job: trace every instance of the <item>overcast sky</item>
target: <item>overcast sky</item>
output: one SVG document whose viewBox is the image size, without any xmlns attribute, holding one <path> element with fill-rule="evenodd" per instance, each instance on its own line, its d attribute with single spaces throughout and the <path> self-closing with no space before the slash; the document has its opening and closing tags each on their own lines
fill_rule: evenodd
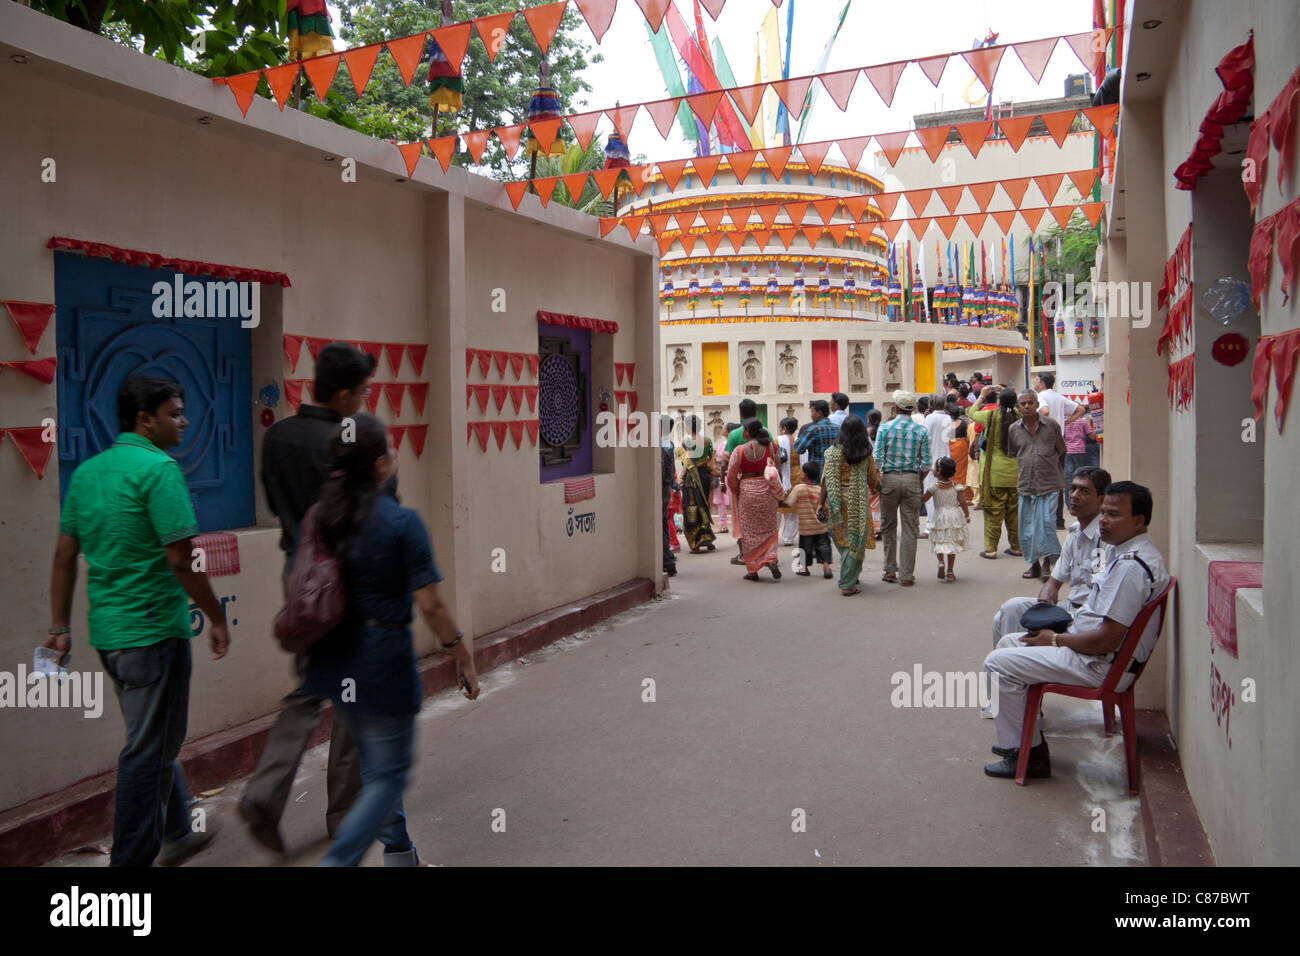
<svg viewBox="0 0 1300 956">
<path fill-rule="evenodd" d="M 888 3 L 877 0 L 851 0 L 849 10 L 826 69 L 836 70 L 970 49 L 993 29 L 1001 44 L 1091 30 L 1092 0 L 916 0 Z M 816 82 L 818 93 L 803 139 L 813 141 L 912 128 L 913 114 L 967 106 L 966 97 L 982 99 L 982 87 L 964 60 L 951 60 L 937 90 L 916 65 L 909 65 L 901 77 L 892 106 L 887 109 L 866 78 L 859 76 L 847 111 L 842 113 Z M 611 25 L 598 48 L 584 22 L 576 35 L 604 55 L 604 62 L 590 66 L 584 76 L 592 87 L 587 106 L 574 106 L 575 112 L 665 98 L 667 90 L 650 45 L 644 16 L 634 0 L 620 0 Z M 728 0 L 717 23 L 701 8 L 707 34 L 720 40 L 739 84 L 753 83 L 758 32 L 772 0 Z M 795 4 L 790 76 L 813 73 L 843 5 L 843 0 L 786 0 L 779 12 L 783 47 L 785 42 L 786 5 Z M 994 84 L 994 102 L 1030 100 L 1062 96 L 1066 75 L 1085 72 L 1072 51 L 1062 43 L 1055 51 L 1040 84 L 1035 83 L 1011 50 L 1004 56 Z M 642 110 L 631 133 L 630 150 L 654 160 L 686 157 L 694 153 L 675 124 L 669 139 L 662 139 L 650 118 Z M 672 0 L 688 24 L 695 23 L 692 0 Z M 613 126 L 604 119 L 597 131 L 602 138 Z"/>
</svg>

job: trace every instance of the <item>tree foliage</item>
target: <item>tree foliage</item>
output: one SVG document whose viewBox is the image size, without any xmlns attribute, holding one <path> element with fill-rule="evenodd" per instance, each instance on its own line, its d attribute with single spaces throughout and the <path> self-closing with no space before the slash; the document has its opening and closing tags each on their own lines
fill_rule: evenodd
<svg viewBox="0 0 1300 956">
<path fill-rule="evenodd" d="M 602 144 L 593 138 L 585 151 L 577 144 L 570 145 L 564 155 L 548 156 L 539 156 L 536 173 L 538 177 L 562 176 L 603 169 L 605 158 Z M 603 198 L 593 179 L 589 176 L 579 197 L 572 197 L 562 181 L 557 183 L 550 202 L 575 208 L 594 216 L 609 216 L 613 214 L 612 201 Z"/>
<path fill-rule="evenodd" d="M 1084 217 L 1077 215 L 1070 219 L 1065 230 L 1055 223 L 1040 236 L 1046 250 L 1046 278 L 1063 281 L 1066 275 L 1073 275 L 1076 283 L 1090 279 L 1091 271 L 1095 266 L 1096 250 L 1099 244 L 1099 228 L 1090 224 Z M 1055 249 L 1059 241 L 1061 250 L 1060 263 L 1056 262 Z M 1081 199 L 1071 198 L 1070 203 L 1078 203 Z M 1071 189 L 1072 196 L 1077 197 L 1078 193 Z"/>
</svg>

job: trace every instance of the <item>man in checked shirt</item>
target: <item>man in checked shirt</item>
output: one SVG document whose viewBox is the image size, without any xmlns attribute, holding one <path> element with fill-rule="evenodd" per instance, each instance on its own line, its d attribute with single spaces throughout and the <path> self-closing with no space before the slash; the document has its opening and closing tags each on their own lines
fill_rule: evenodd
<svg viewBox="0 0 1300 956">
<path fill-rule="evenodd" d="M 913 421 L 911 416 L 917 404 L 916 395 L 900 389 L 892 395 L 896 410 L 894 418 L 878 430 L 874 455 L 882 472 L 881 511 L 885 558 L 883 581 L 909 587 L 914 585 L 914 571 L 923 480 L 931 466 L 929 432 L 925 427 Z M 900 547 L 897 542 L 900 510 L 902 514 L 902 541 Z"/>
</svg>

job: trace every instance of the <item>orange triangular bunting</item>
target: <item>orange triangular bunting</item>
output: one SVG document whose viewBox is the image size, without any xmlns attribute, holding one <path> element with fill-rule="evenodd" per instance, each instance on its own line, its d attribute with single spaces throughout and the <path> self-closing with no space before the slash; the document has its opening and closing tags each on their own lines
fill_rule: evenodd
<svg viewBox="0 0 1300 956">
<path fill-rule="evenodd" d="M 532 180 L 533 186 L 543 206 L 547 206 L 551 198 L 559 177 L 540 177 Z"/>
<path fill-rule="evenodd" d="M 765 227 L 771 229 L 775 219 L 781 208 L 779 203 L 774 203 L 770 204 L 765 204 L 754 207 Z"/>
<path fill-rule="evenodd" d="M 856 170 L 860 164 L 862 156 L 871 139 L 870 135 L 845 139 L 840 139 L 836 141 L 850 169 Z"/>
<path fill-rule="evenodd" d="M 1092 123 L 1099 134 L 1104 137 L 1112 136 L 1119 109 L 1118 103 L 1106 106 L 1087 108 L 1083 110 L 1085 117 Z"/>
<path fill-rule="evenodd" d="M 855 221 L 859 220 L 867 209 L 870 202 L 876 197 L 872 195 L 857 195 L 842 198 L 841 201 L 845 207 L 846 213 L 850 219 Z"/>
<path fill-rule="evenodd" d="M 482 130 L 464 134 L 465 141 L 467 150 L 476 164 L 480 162 L 487 143 L 487 139 L 490 134 L 490 130 Z"/>
<path fill-rule="evenodd" d="M 869 197 L 877 206 L 885 219 L 889 219 L 893 217 L 894 211 L 898 203 L 902 197 L 902 193 L 896 192 L 891 192 L 887 193 L 880 193 Z M 861 215 L 855 218 L 861 219 Z"/>
<path fill-rule="evenodd" d="M 878 225 L 889 241 L 893 241 L 902 227 L 908 220 L 899 219 L 897 220 L 891 220 L 883 221 Z"/>
<path fill-rule="evenodd" d="M 749 86 L 739 87 L 728 91 L 733 103 L 749 124 L 753 125 L 767 88 L 766 84 L 758 84 Z"/>
<path fill-rule="evenodd" d="M 995 46 L 967 51 L 961 54 L 978 76 L 986 91 L 992 89 L 995 77 L 1006 48 L 1005 46 Z"/>
<path fill-rule="evenodd" d="M 935 192 L 943 203 L 950 213 L 955 213 L 956 206 L 961 202 L 962 194 L 966 187 L 958 185 L 945 187 L 936 188 Z"/>
<path fill-rule="evenodd" d="M 926 232 L 933 221 L 935 217 L 922 217 L 907 220 L 912 232 L 916 239 L 923 240 Z"/>
<path fill-rule="evenodd" d="M 723 237 L 721 233 L 709 233 L 702 237 L 704 244 L 709 251 L 710 255 L 715 254 L 718 247 Z"/>
<path fill-rule="evenodd" d="M 699 219 L 700 215 L 698 211 L 688 210 L 682 210 L 675 213 L 674 217 L 678 228 L 683 231 L 689 231 L 696 223 Z"/>
<path fill-rule="evenodd" d="M 829 225 L 840 202 L 838 198 L 833 197 L 815 201 L 811 204 L 822 219 L 823 224 Z"/>
<path fill-rule="evenodd" d="M 1024 209 L 1018 210 L 1031 232 L 1036 231 L 1046 209 L 1045 207 L 1030 209 Z"/>
<path fill-rule="evenodd" d="M 527 191 L 528 185 L 528 181 L 506 182 L 505 187 L 512 204 L 512 208 L 517 211 L 520 202 Z M 604 220 L 602 218 L 602 229 Z M 602 236 L 606 233 L 602 232 Z"/>
<path fill-rule="evenodd" d="M 766 246 L 772 235 L 772 230 L 754 230 L 751 234 L 755 240 L 760 251 L 765 250 Z"/>
<path fill-rule="evenodd" d="M 950 239 L 957 223 L 959 217 L 953 215 L 936 217 L 936 222 L 946 238 Z"/>
<path fill-rule="evenodd" d="M 931 127 L 919 128 L 914 131 L 921 142 L 924 149 L 932 162 L 937 160 L 947 141 L 951 128 L 950 126 L 939 125 Z"/>
<path fill-rule="evenodd" d="M 743 184 L 757 155 L 757 151 L 745 151 L 726 154 L 727 161 L 739 184 Z"/>
<path fill-rule="evenodd" d="M 786 165 L 790 159 L 793 149 L 792 145 L 784 147 L 770 147 L 763 150 L 764 157 L 767 164 L 772 171 L 774 176 L 779 179 L 784 175 Z"/>
<path fill-rule="evenodd" d="M 1053 206 L 1049 207 L 1049 210 L 1061 228 L 1065 229 L 1076 208 L 1073 204 L 1065 204 L 1067 205 Z"/>
<path fill-rule="evenodd" d="M 472 32 L 472 25 L 469 21 L 439 28 L 431 31 L 433 38 L 446 58 L 453 70 L 460 74 L 463 61 Z"/>
<path fill-rule="evenodd" d="M 670 135 L 673 123 L 677 115 L 680 102 L 680 98 L 672 98 L 644 104 L 646 110 L 652 119 L 661 136 L 666 138 Z"/>
<path fill-rule="evenodd" d="M 1104 206 L 1104 202 L 1092 202 L 1078 205 L 1079 211 L 1084 215 L 1090 224 L 1095 227 L 1098 224 L 1099 218 Z"/>
<path fill-rule="evenodd" d="M 723 217 L 728 211 L 723 208 L 716 208 L 718 209 L 701 210 L 699 214 L 711 231 L 718 232 L 721 226 Z"/>
<path fill-rule="evenodd" d="M 921 59 L 915 61 L 932 84 L 937 88 L 949 60 L 949 55 L 938 56 Z"/>
<path fill-rule="evenodd" d="M 1063 111 L 1038 114 L 1058 147 L 1062 146 L 1078 111 Z"/>
<path fill-rule="evenodd" d="M 643 164 L 629 167 L 622 171 L 627 177 L 631 188 L 636 195 L 640 197 L 653 174 L 654 164 Z"/>
<path fill-rule="evenodd" d="M 1034 120 L 1034 113 L 1025 116 L 1000 118 L 997 123 L 1013 152 L 1017 152 L 1023 143 Z"/>
<path fill-rule="evenodd" d="M 668 227 L 668 220 L 672 218 L 672 214 L 657 213 L 648 215 L 648 221 L 653 235 L 660 236 Z"/>
<path fill-rule="evenodd" d="M 610 198 L 611 192 L 622 171 L 621 169 L 604 169 L 591 172 L 592 177 L 601 193 L 602 197 L 608 200 Z"/>
<path fill-rule="evenodd" d="M 929 188 L 910 190 L 903 192 L 907 199 L 908 203 L 912 210 L 914 216 L 919 216 L 924 215 L 924 211 L 928 204 L 933 190 Z"/>
<path fill-rule="evenodd" d="M 675 189 L 686 167 L 687 160 L 672 160 L 658 163 L 658 170 L 670 192 Z"/>
<path fill-rule="evenodd" d="M 639 104 L 626 107 L 618 107 L 604 111 L 614 125 L 624 142 L 629 141 L 631 131 L 637 112 L 640 108 Z"/>
<path fill-rule="evenodd" d="M 1059 41 L 1057 37 L 1036 40 L 1014 44 L 1012 48 L 1024 66 L 1036 83 L 1040 83 L 1048 62 Z"/>
<path fill-rule="evenodd" d="M 753 206 L 747 207 L 736 206 L 726 208 L 727 217 L 733 224 L 744 229 L 750 218 L 756 211 Z"/>
<path fill-rule="evenodd" d="M 1104 62 L 1105 51 L 1108 45 L 1111 31 L 1107 29 L 1095 29 L 1091 31 L 1068 35 L 1064 37 L 1088 72 L 1096 74 L 1100 69 Z"/>
<path fill-rule="evenodd" d="M 302 67 L 319 100 L 323 102 L 336 74 L 341 57 L 339 54 L 325 56 L 313 57 L 302 61 Z"/>
<path fill-rule="evenodd" d="M 489 62 L 493 62 L 509 32 L 514 15 L 514 11 L 476 18 L 472 21 L 486 48 L 489 58 Z"/>
<path fill-rule="evenodd" d="M 515 124 L 510 126 L 497 128 L 494 131 L 505 149 L 508 158 L 512 160 L 517 156 L 520 148 L 520 139 L 524 124 Z"/>
<path fill-rule="evenodd" d="M 1014 207 L 1019 208 L 1026 192 L 1030 181 L 1029 177 L 1019 177 L 1021 178 L 1005 179 L 999 182 Z"/>
<path fill-rule="evenodd" d="M 823 87 L 835 102 L 841 111 L 847 110 L 850 98 L 860 72 L 859 68 L 820 75 L 818 78 Z"/>
<path fill-rule="evenodd" d="M 700 120 L 706 128 L 711 125 L 719 103 L 723 95 L 722 90 L 707 91 L 685 97 L 687 104 Z"/>
<path fill-rule="evenodd" d="M 954 126 L 973 157 L 977 157 L 992 128 L 992 121 L 985 120 L 959 124 Z"/>
<path fill-rule="evenodd" d="M 845 223 L 828 225 L 827 230 L 831 235 L 837 246 L 842 243 L 849 229 L 849 224 Z"/>
<path fill-rule="evenodd" d="M 425 45 L 427 34 L 418 34 L 397 39 L 387 41 L 386 46 L 398 68 L 405 85 L 409 86 L 413 79 Z"/>
<path fill-rule="evenodd" d="M 543 120 L 534 120 L 529 123 L 530 134 L 536 139 L 541 148 L 542 155 L 548 155 L 559 131 L 562 120 L 558 118 Z"/>
<path fill-rule="evenodd" d="M 820 142 L 799 144 L 800 154 L 808 165 L 812 175 L 818 175 L 827 153 L 833 141 L 829 140 Z"/>
<path fill-rule="evenodd" d="M 232 92 L 243 115 L 246 116 L 249 108 L 254 97 L 262 75 L 260 71 L 228 77 L 225 82 Z"/>
<path fill-rule="evenodd" d="M 823 233 L 827 230 L 824 225 L 804 226 L 801 231 L 811 248 L 815 248 Z"/>
<path fill-rule="evenodd" d="M 972 184 L 967 187 L 975 201 L 980 211 L 986 211 L 996 188 L 996 182 L 987 182 L 983 183 Z"/>
<path fill-rule="evenodd" d="M 273 97 L 282 111 L 286 100 L 292 89 L 299 70 L 299 64 L 295 62 L 288 64 L 266 69 L 264 72 Z"/>
<path fill-rule="evenodd" d="M 792 118 L 798 120 L 805 105 L 806 97 L 812 81 L 812 77 L 800 77 L 770 82 L 769 86 L 777 93 Z"/>
<path fill-rule="evenodd" d="M 711 156 L 697 157 L 691 161 L 693 170 L 700 177 L 700 184 L 702 188 L 707 188 L 711 185 L 722 158 L 722 154 L 715 154 Z"/>
<path fill-rule="evenodd" d="M 625 217 L 623 223 L 628 232 L 630 238 L 634 241 L 638 238 L 646 218 L 644 214 L 640 215 L 630 216 Z"/>
<path fill-rule="evenodd" d="M 580 172 L 559 177 L 563 183 L 574 204 L 577 205 L 585 188 L 588 176 L 588 172 Z"/>
<path fill-rule="evenodd" d="M 574 134 L 577 142 L 584 151 L 589 147 L 599 120 L 603 114 L 601 110 L 586 113 L 571 115 L 566 117 L 567 122 Z"/>
<path fill-rule="evenodd" d="M 1069 172 L 1068 176 L 1072 183 L 1079 192 L 1081 198 L 1087 197 L 1092 192 L 1098 176 L 1098 170 L 1094 169 L 1089 169 L 1070 173 Z"/>
<path fill-rule="evenodd" d="M 730 232 L 726 234 L 728 239 L 731 243 L 734 251 L 738 254 L 746 238 L 746 232 Z"/>
<path fill-rule="evenodd" d="M 1034 182 L 1038 187 L 1045 202 L 1049 204 L 1053 203 L 1064 177 L 1063 172 L 1032 177 Z"/>
<path fill-rule="evenodd" d="M 804 218 L 809 207 L 809 202 L 805 201 L 799 202 L 788 202 L 784 204 L 784 208 L 792 226 L 801 226 Z"/>
<path fill-rule="evenodd" d="M 992 217 L 1004 235 L 1008 233 L 1012 227 L 1017 210 L 1013 209 L 991 213 Z"/>
<path fill-rule="evenodd" d="M 407 144 L 397 144 L 397 147 L 405 163 L 408 177 L 412 176 L 420 156 L 423 143 L 411 143 Z"/>
<path fill-rule="evenodd" d="M 791 242 L 798 231 L 796 228 L 789 227 L 773 230 L 781 241 L 788 252 Z"/>
<path fill-rule="evenodd" d="M 660 237 L 658 240 L 658 244 L 661 257 L 665 255 L 675 240 L 675 237 Z"/>
<path fill-rule="evenodd" d="M 373 44 L 346 51 L 341 54 L 354 87 L 357 97 L 360 98 L 369 81 L 380 49 L 383 44 Z"/>
<path fill-rule="evenodd" d="M 546 54 L 563 17 L 567 4 L 566 0 L 526 9 L 521 11 L 528 24 L 544 58 Z"/>
<path fill-rule="evenodd" d="M 887 107 L 891 106 L 899 80 L 908 62 L 907 60 L 867 67 L 863 71 Z"/>
<path fill-rule="evenodd" d="M 683 234 L 677 238 L 687 256 L 691 255 L 698 236 Z"/>
<path fill-rule="evenodd" d="M 653 33 L 657 33 L 670 4 L 670 0 L 635 0 L 643 13 Z"/>
<path fill-rule="evenodd" d="M 875 138 L 877 145 L 884 153 L 890 165 L 895 166 L 906 143 L 908 132 L 890 132 L 892 133 L 876 134 Z"/>
<path fill-rule="evenodd" d="M 457 136 L 450 136 L 427 140 L 428 145 L 446 174 L 456 145 Z"/>
<path fill-rule="evenodd" d="M 971 230 L 976 237 L 978 237 L 988 218 L 988 214 L 982 212 L 977 214 L 966 214 L 961 217 L 964 222 Z"/>
</svg>

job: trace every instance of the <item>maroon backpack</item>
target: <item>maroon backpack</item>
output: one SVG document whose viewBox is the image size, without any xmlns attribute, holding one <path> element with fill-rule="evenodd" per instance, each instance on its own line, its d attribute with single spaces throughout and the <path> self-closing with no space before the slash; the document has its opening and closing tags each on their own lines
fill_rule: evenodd
<svg viewBox="0 0 1300 956">
<path fill-rule="evenodd" d="M 343 618 L 346 606 L 346 593 L 343 585 L 341 562 L 326 547 L 317 534 L 315 518 L 318 506 L 314 504 L 304 516 L 286 592 L 286 603 L 275 616 L 273 627 L 275 637 L 285 651 L 296 654 L 304 652 L 335 628 Z"/>
</svg>

